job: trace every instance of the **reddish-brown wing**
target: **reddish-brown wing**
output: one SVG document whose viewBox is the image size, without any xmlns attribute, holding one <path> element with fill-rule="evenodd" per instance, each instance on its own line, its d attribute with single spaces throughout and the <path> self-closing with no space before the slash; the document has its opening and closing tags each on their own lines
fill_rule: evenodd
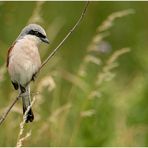
<svg viewBox="0 0 148 148">
<path fill-rule="evenodd" d="M 11 47 L 8 49 L 7 58 L 7 63 L 6 65 L 8 68 L 9 64 L 9 56 L 15 44 L 14 42 Z"/>
<path fill-rule="evenodd" d="M 9 64 L 9 58 L 11 51 L 12 51 L 15 44 L 16 43 L 12 44 L 12 45 L 8 50 L 7 57 L 7 61 L 6 65 L 8 68 Z M 12 83 L 13 85 L 16 90 L 18 89 L 18 84 L 13 82 Z"/>
</svg>

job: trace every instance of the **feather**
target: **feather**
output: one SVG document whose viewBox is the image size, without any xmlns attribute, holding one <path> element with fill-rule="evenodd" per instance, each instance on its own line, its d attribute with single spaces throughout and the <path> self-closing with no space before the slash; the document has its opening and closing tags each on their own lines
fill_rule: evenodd
<svg viewBox="0 0 148 148">
<path fill-rule="evenodd" d="M 20 90 L 22 92 L 22 96 L 23 108 L 23 114 L 25 114 L 25 111 L 26 113 L 28 107 L 29 107 L 31 103 L 30 92 L 30 86 L 28 85 L 27 84 L 26 88 L 22 87 L 21 85 Z M 26 120 L 25 121 L 26 123 L 31 122 L 33 121 L 34 117 L 33 113 L 31 108 L 30 108 L 26 115 Z"/>
<path fill-rule="evenodd" d="M 9 64 L 9 59 L 10 53 L 12 50 L 15 44 L 14 42 L 12 45 L 8 50 L 7 57 L 7 61 L 6 65 L 8 68 Z"/>
</svg>

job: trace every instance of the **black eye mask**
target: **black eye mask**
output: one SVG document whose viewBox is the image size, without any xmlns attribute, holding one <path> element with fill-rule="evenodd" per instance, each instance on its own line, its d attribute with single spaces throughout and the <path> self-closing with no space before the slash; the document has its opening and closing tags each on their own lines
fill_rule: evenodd
<svg viewBox="0 0 148 148">
<path fill-rule="evenodd" d="M 46 36 L 39 32 L 38 31 L 30 30 L 28 33 L 28 34 L 38 36 L 36 37 L 42 38 L 46 38 Z"/>
</svg>

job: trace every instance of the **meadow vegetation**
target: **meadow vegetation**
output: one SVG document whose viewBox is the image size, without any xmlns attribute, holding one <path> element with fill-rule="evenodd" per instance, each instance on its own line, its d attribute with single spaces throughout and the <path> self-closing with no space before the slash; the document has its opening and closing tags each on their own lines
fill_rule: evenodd
<svg viewBox="0 0 148 148">
<path fill-rule="evenodd" d="M 35 117 L 34 123 L 25 124 L 23 120 L 21 99 L 19 100 L 7 117 L 5 121 L 0 127 L 0 146 L 93 146 L 148 146 L 148 139 L 147 125 L 148 121 L 147 96 L 147 62 L 148 64 L 147 56 L 148 52 L 147 47 L 148 31 L 147 10 L 148 2 L 91 2 L 89 6 L 85 17 L 79 26 L 64 44 L 60 50 L 48 63 L 39 74 L 35 82 L 31 84 L 32 105 Z M 17 36 L 21 29 L 28 23 L 37 23 L 45 27 L 51 43 L 51 46 L 42 45 L 40 50 L 42 61 L 47 57 L 51 50 L 55 48 L 74 24 L 79 16 L 84 5 L 84 2 L 29 2 L 0 2 L 0 20 L 1 24 L 0 35 L 0 112 L 1 115 L 7 107 L 17 95 L 17 93 L 12 86 L 5 66 L 7 50 Z"/>
</svg>

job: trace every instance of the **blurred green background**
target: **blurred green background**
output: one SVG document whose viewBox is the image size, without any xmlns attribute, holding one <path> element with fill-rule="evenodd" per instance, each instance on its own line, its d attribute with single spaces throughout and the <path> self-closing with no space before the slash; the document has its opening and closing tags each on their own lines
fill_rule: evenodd
<svg viewBox="0 0 148 148">
<path fill-rule="evenodd" d="M 90 2 L 89 6 L 84 19 L 79 26 L 68 39 L 57 53 L 42 70 L 37 78 L 36 82 L 32 83 L 32 98 L 35 97 L 36 99 L 33 109 L 35 116 L 34 122 L 25 125 L 23 135 L 20 137 L 24 137 L 30 131 L 31 135 L 23 141 L 22 146 L 148 146 L 148 87 L 148 57 L 148 20 L 147 16 L 148 12 L 148 2 L 103 2 Z M 29 23 L 38 23 L 44 27 L 51 42 L 50 46 L 42 45 L 40 50 L 42 62 L 48 55 L 58 44 L 75 23 L 79 17 L 84 6 L 84 2 L 29 2 L 0 2 L 0 102 L 0 115 L 4 112 L 6 108 L 13 100 L 17 94 L 11 84 L 10 79 L 5 66 L 7 50 L 17 37 L 23 27 Z M 0 146 L 16 146 L 17 141 L 19 141 L 18 135 L 20 131 L 20 124 L 22 121 L 22 108 L 20 100 L 13 108 L 4 122 L 0 127 Z M 106 26 L 101 24 L 105 21 L 109 26 L 104 30 L 99 30 L 98 26 Z M 131 49 L 126 54 L 119 56 L 122 51 L 125 52 L 129 49 L 122 49 L 126 47 Z M 125 9 L 128 15 L 122 16 Z M 120 13 L 114 13 L 120 11 Z M 115 57 L 115 60 L 111 60 Z"/>
</svg>

